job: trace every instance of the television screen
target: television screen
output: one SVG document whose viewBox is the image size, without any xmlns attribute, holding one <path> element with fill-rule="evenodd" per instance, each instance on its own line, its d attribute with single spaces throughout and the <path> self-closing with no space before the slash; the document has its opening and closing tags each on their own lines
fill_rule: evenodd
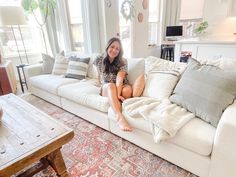
<svg viewBox="0 0 236 177">
<path fill-rule="evenodd" d="M 167 38 L 169 36 L 182 36 L 183 34 L 183 26 L 167 26 L 166 29 L 166 34 Z"/>
</svg>

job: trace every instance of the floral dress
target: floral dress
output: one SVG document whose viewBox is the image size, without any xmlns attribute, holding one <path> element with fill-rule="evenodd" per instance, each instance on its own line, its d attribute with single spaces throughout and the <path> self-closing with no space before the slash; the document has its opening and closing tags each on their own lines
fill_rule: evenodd
<svg viewBox="0 0 236 177">
<path fill-rule="evenodd" d="M 120 65 L 119 69 L 113 70 L 112 70 L 108 73 L 105 72 L 105 68 L 103 60 L 104 60 L 104 55 L 101 55 L 99 56 L 95 59 L 93 64 L 96 66 L 99 72 L 100 76 L 100 81 L 102 85 L 106 84 L 107 83 L 116 83 L 116 78 L 119 71 L 125 71 L 127 73 L 128 68 L 127 65 L 127 61 L 126 59 L 122 59 L 122 63 L 124 64 L 120 64 Z M 124 85 L 129 83 L 127 77 L 127 75 L 126 75 L 123 82 Z"/>
</svg>

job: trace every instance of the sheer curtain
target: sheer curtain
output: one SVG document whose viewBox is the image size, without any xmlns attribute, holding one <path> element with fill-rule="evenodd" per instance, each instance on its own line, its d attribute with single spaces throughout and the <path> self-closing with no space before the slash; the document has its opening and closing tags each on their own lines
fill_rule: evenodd
<svg viewBox="0 0 236 177">
<path fill-rule="evenodd" d="M 51 51 L 54 56 L 62 50 L 69 51 L 73 50 L 72 49 L 72 41 L 69 27 L 68 18 L 67 14 L 68 14 L 65 1 L 63 0 L 58 0 L 57 3 L 56 7 L 51 15 L 49 16 L 48 17 L 46 25 L 46 30 L 50 46 Z"/>
<path fill-rule="evenodd" d="M 54 56 L 63 49 L 65 52 L 72 51 L 73 51 L 73 47 L 71 31 L 70 29 L 69 22 L 68 10 L 66 2 L 63 0 L 58 0 L 56 8 L 52 14 L 48 17 L 46 25 L 46 31 L 48 38 L 48 39 L 52 53 Z M 98 0 L 82 0 L 82 14 L 83 18 L 84 40 L 84 46 L 85 50 L 84 51 L 85 53 L 100 52 L 101 50 L 100 44 L 99 27 Z"/>
</svg>

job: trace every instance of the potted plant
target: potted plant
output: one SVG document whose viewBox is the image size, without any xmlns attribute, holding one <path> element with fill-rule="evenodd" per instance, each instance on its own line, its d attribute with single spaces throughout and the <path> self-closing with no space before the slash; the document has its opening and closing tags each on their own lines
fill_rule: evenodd
<svg viewBox="0 0 236 177">
<path fill-rule="evenodd" d="M 50 15 L 55 8 L 56 6 L 56 0 L 22 0 L 21 3 L 21 4 L 23 8 L 28 14 L 32 14 L 34 16 L 35 20 L 39 26 L 42 32 L 45 48 L 45 49 L 47 53 L 47 48 L 45 40 L 45 36 L 44 34 L 43 27 L 45 24 L 49 15 Z M 41 14 L 43 14 L 42 17 L 42 21 L 40 21 L 36 14 L 36 10 L 40 10 Z"/>
<path fill-rule="evenodd" d="M 200 35 L 206 32 L 204 31 L 206 30 L 208 26 L 208 22 L 206 21 L 204 21 L 200 23 L 194 31 L 196 34 Z"/>
</svg>

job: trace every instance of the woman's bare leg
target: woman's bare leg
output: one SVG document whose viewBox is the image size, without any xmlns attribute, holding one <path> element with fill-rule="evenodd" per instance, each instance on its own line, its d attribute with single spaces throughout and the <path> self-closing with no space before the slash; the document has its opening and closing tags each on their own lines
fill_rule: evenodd
<svg viewBox="0 0 236 177">
<path fill-rule="evenodd" d="M 109 83 L 103 86 L 102 94 L 103 96 L 107 96 L 109 101 L 110 106 L 111 106 L 116 114 L 116 116 L 117 122 L 120 128 L 125 131 L 132 131 L 132 128 L 127 121 L 123 115 L 121 109 L 121 104 L 117 96 L 117 89 L 115 84 L 113 83 Z"/>
</svg>

